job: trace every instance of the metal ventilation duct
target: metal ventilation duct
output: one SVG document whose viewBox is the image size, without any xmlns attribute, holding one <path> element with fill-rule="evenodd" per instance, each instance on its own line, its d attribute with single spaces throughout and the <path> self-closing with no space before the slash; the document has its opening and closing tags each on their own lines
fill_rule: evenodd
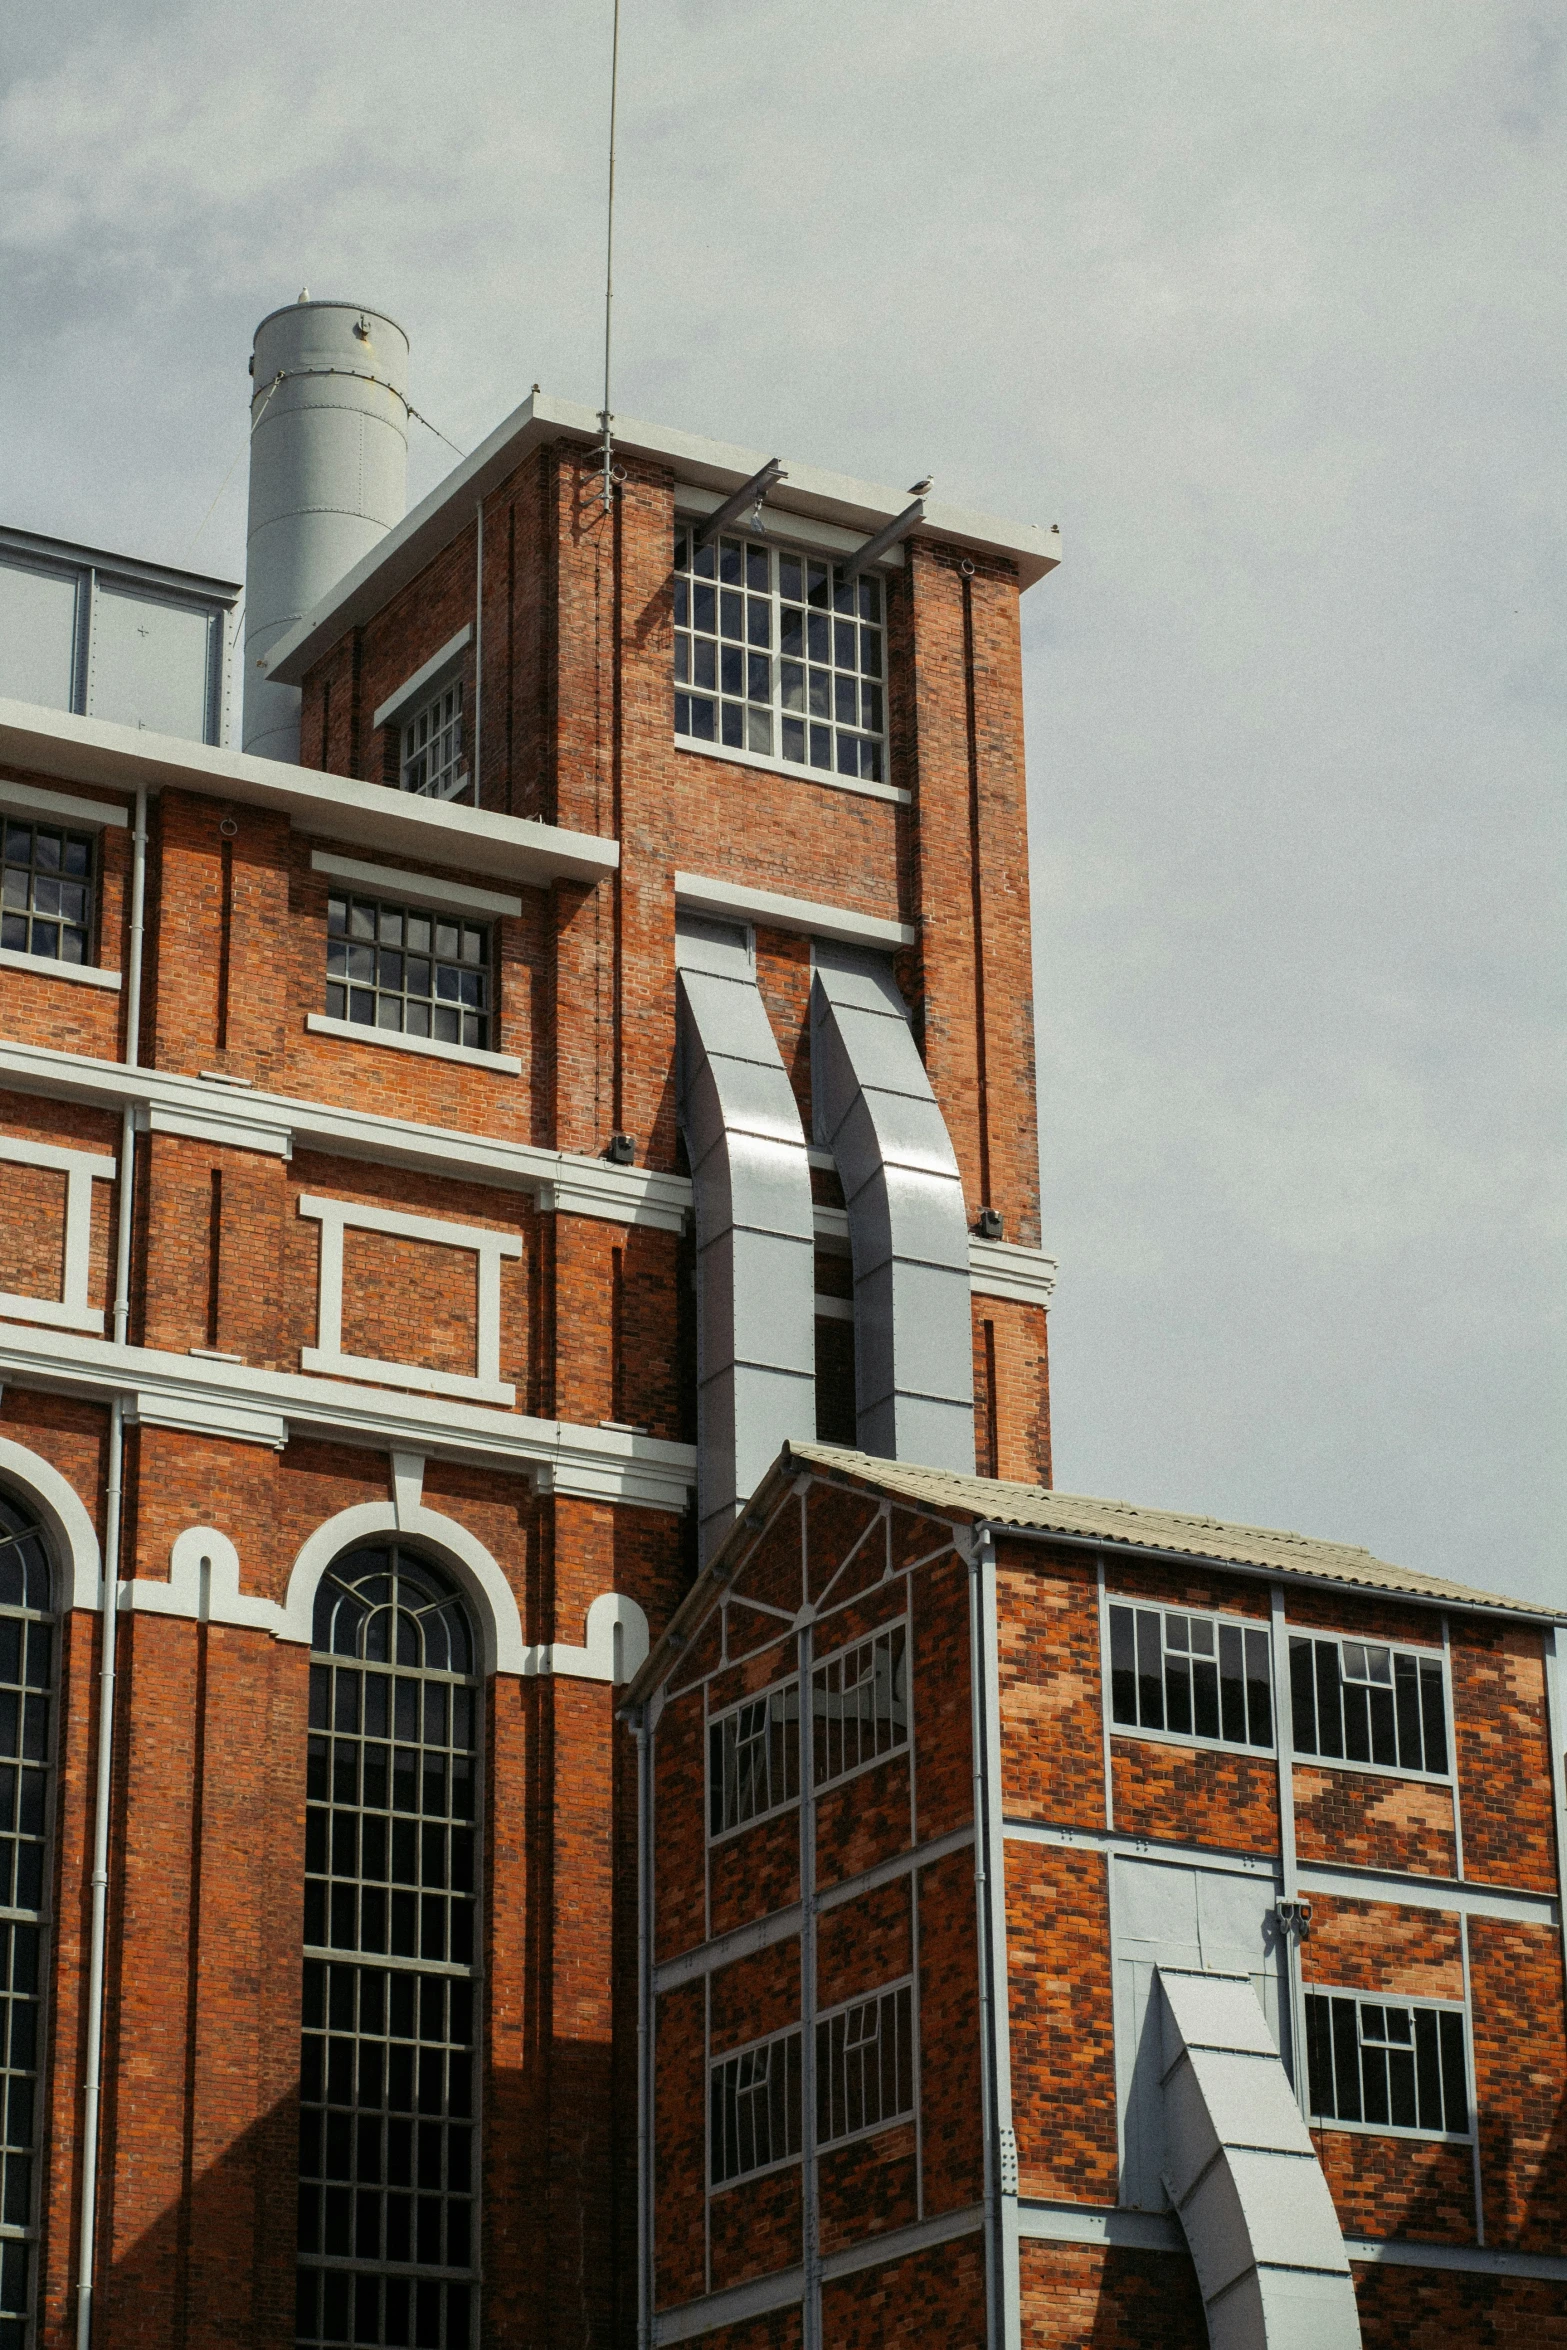
<svg viewBox="0 0 1567 2350">
<path fill-rule="evenodd" d="M 858 1442 L 866 1452 L 972 1475 L 975 1469 L 972 1331 L 968 1231 L 957 1160 L 913 1037 L 889 960 L 873 952 L 816 942 L 812 999 L 812 1084 L 817 1139 L 833 1153 L 847 1204 L 854 1271 Z"/>
<path fill-rule="evenodd" d="M 815 1439 L 814 1229 L 810 1179 L 803 1128 L 778 1046 L 754 980 L 747 934 L 737 926 L 682 917 L 676 939 L 681 1083 L 680 1115 L 693 1175 L 698 1287 L 698 1500 L 703 1558 L 715 1547 L 786 1441 Z"/>
<path fill-rule="evenodd" d="M 299 762 L 299 689 L 267 681 L 263 664 L 268 652 L 404 514 L 406 502 L 408 339 L 392 320 L 356 305 L 302 300 L 263 319 L 253 345 L 242 747 L 261 756 Z"/>
<path fill-rule="evenodd" d="M 1159 1968 L 1165 2004 L 1164 2094 L 1168 2192 L 1184 2229 L 1203 2297 L 1212 2350 L 1360 2350 L 1361 2334 L 1349 2261 L 1328 2186 L 1250 1978 Z"/>
</svg>

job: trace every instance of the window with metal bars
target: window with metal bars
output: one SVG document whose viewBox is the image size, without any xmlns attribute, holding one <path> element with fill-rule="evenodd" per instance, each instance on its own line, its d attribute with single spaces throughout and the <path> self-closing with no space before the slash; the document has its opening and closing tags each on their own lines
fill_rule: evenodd
<svg viewBox="0 0 1567 2350">
<path fill-rule="evenodd" d="M 914 2063 L 911 1984 L 905 1983 L 865 2000 L 845 2005 L 817 2021 L 817 2142 L 826 2144 L 878 2129 L 913 2114 L 914 2106 Z"/>
<path fill-rule="evenodd" d="M 1113 1603 L 1109 1608 L 1111 1659 L 1111 1714 L 1113 1725 L 1236 1746 L 1271 1750 L 1273 1742 L 1269 1632 L 1264 1627 L 1211 1615 Z"/>
<path fill-rule="evenodd" d="M 885 707 L 882 587 L 872 576 L 848 581 L 831 561 L 746 538 L 724 536 L 699 549 L 694 530 L 680 528 L 675 547 L 675 734 L 681 738 L 775 758 L 841 776 L 885 780 Z"/>
<path fill-rule="evenodd" d="M 490 1041 L 491 961 L 490 926 L 401 905 L 336 893 L 328 898 L 326 1015 L 385 1030 L 486 1050 Z"/>
<path fill-rule="evenodd" d="M 1291 1635 L 1290 1650 L 1293 1740 L 1296 1754 L 1446 1777 L 1449 1767 L 1443 1663 L 1439 1655 L 1349 1639 Z"/>
<path fill-rule="evenodd" d="M 716 2187 L 798 2156 L 801 2149 L 801 2035 L 798 2028 L 713 2063 L 710 2073 L 709 2104 L 709 2182 Z"/>
<path fill-rule="evenodd" d="M 301 2067 L 297 2341 L 302 2345 L 406 2346 L 406 2350 L 472 2350 L 477 2307 L 478 1700 L 473 1626 L 456 1588 L 431 1562 L 395 1543 L 354 1550 L 324 1575 L 316 1599 L 311 1670 Z"/>
<path fill-rule="evenodd" d="M 1464 2019 L 1461 2007 L 1363 1998 L 1356 1995 L 1308 1991 L 1305 1998 L 1310 2102 L 1313 2118 L 1322 2121 L 1465 2138 L 1470 2134 Z"/>
<path fill-rule="evenodd" d="M 469 778 L 463 767 L 463 685 L 460 677 L 439 689 L 402 724 L 401 787 L 407 791 L 440 799 L 452 799 L 467 788 Z"/>
<path fill-rule="evenodd" d="M 845 1776 L 907 1742 L 908 1717 L 905 1627 L 899 1622 L 817 1664 L 813 1667 L 813 1782 L 818 1788 Z"/>
<path fill-rule="evenodd" d="M 796 1799 L 799 1791 L 799 1715 L 798 1682 L 792 1678 L 716 1717 L 709 1725 L 709 1834 L 715 1837 Z"/>
<path fill-rule="evenodd" d="M 15 1494 L 0 1491 L 0 2350 L 21 2350 L 33 2340 L 38 2188 L 36 2152 L 41 2100 L 45 1910 L 49 1880 L 51 1721 L 54 1669 L 51 1573 L 43 1532 L 32 1510 Z"/>
<path fill-rule="evenodd" d="M 0 949 L 81 966 L 91 963 L 96 845 L 93 833 L 7 819 L 2 824 L 3 856 L 0 860 Z"/>
</svg>

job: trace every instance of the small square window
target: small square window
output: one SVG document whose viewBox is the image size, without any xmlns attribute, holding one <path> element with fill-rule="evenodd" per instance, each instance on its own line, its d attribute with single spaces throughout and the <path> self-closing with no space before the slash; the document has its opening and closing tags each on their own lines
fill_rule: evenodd
<svg viewBox="0 0 1567 2350">
<path fill-rule="evenodd" d="M 93 834 L 50 825 L 8 819 L 4 823 L 0 862 L 0 948 L 45 960 L 84 966 L 92 961 L 96 840 Z"/>
<path fill-rule="evenodd" d="M 431 917 L 428 913 L 384 902 L 333 894 L 328 901 L 325 1013 L 360 1025 L 489 1049 L 492 1013 L 491 936 L 489 926 Z"/>
</svg>

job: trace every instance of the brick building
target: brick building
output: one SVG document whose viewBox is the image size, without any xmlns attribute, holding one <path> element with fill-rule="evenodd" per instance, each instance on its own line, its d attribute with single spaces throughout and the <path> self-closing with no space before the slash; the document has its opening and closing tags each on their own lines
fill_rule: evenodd
<svg viewBox="0 0 1567 2350">
<path fill-rule="evenodd" d="M 1311 1545 L 1052 1500 L 1034 1079 L 1017 601 L 1059 558 L 1055 535 L 619 419 L 606 473 L 598 418 L 535 393 L 414 512 L 403 514 L 406 342 L 375 312 L 305 301 L 262 322 L 254 350 L 243 750 L 108 721 L 89 692 L 0 705 L 5 891 L 0 957 L 0 1740 L 9 1738 L 0 2343 L 418 2345 L 817 2341 L 1201 2339 L 1195 2273 L 1161 2199 L 1167 2090 L 1138 2070 L 1152 2017 L 1178 2019 L 1199 2089 L 1213 2061 L 1254 2062 L 1287 2159 L 1308 2171 L 1338 2320 L 1350 2271 L 1376 2324 L 1541 2326 L 1561 2300 L 1561 1795 L 1553 1630 L 1520 1611 Z M 1280 2065 L 1310 2033 L 1364 2028 L 1408 2014 L 1417 2121 L 1304 2134 Z M 1395 1762 L 1280 1764 L 1271 1726 L 1292 1640 L 1314 1635 L 1382 1740 L 1384 1703 L 1343 1647 L 1386 1660 Z M 1101 1633 L 1133 1640 L 1132 1721 L 1103 1720 Z M 1141 1708 L 1184 1671 L 1193 1728 Z M 807 1789 L 788 1678 L 813 1689 Z M 763 1632 L 714 1656 L 752 1596 Z M 222 589 L 145 575 L 153 600 Z"/>
<path fill-rule="evenodd" d="M 643 1760 L 644 2202 L 640 2253 L 647 2338 L 755 2350 L 805 2345 L 1301 2345 L 1567 2342 L 1567 2035 L 1562 1956 L 1562 1795 L 1556 1629 L 1518 1606 L 1324 1543 L 800 1444 L 774 1466 L 626 1693 Z"/>
<path fill-rule="evenodd" d="M 5 932 L 0 940 L 0 1733 L 6 1748 L 6 2131 L 0 2215 L 0 2343 L 626 2342 L 637 2321 L 636 1756 L 614 1701 L 784 1442 L 824 1435 L 963 1470 L 1048 1480 L 1045 1305 L 1034 1112 L 1017 598 L 1058 559 L 1053 536 L 621 420 L 606 495 L 594 415 L 535 395 L 413 513 L 402 515 L 405 344 L 393 323 L 347 305 L 301 303 L 262 323 L 254 355 L 243 750 L 112 721 L 83 694 L 0 703 Z"/>
</svg>

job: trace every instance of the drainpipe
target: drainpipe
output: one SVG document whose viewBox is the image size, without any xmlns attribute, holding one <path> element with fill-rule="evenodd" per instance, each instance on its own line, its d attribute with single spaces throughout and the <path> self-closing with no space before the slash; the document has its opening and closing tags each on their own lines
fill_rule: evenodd
<svg viewBox="0 0 1567 2350">
<path fill-rule="evenodd" d="M 985 1645 L 982 1639 L 980 1573 L 982 1551 L 988 1542 L 988 1529 L 975 1527 L 968 1560 L 971 1670 L 971 1723 L 976 1915 L 977 1931 L 984 2228 L 986 2280 L 986 2342 L 995 2350 L 1001 2345 L 1002 2278 L 998 2224 L 997 2146 L 990 1946 L 989 1809 L 986 1768 L 987 1737 L 983 1693 Z"/>
<path fill-rule="evenodd" d="M 472 739 L 473 804 L 476 809 L 482 805 L 481 749 L 482 745 L 482 692 L 484 553 L 484 528 L 482 497 L 475 504 L 476 540 L 476 569 L 474 633 L 474 701 Z"/>
<path fill-rule="evenodd" d="M 101 1656 L 94 1819 L 86 2048 L 83 2088 L 82 2193 L 78 2256 L 77 2347 L 90 2350 L 95 2272 L 112 1759 L 115 1713 L 115 1673 L 124 1458 L 124 1396 L 116 1393 L 110 1406 L 105 1527 L 100 1600 Z M 138 1067 L 143 963 L 148 794 L 142 788 L 136 796 L 124 1065 Z M 122 1122 L 113 1319 L 114 1344 L 125 1347 L 128 1336 L 135 1160 L 135 1108 L 128 1103 Z"/>
<path fill-rule="evenodd" d="M 654 2280 L 653 2271 L 653 2066 L 654 2044 L 652 1929 L 653 1810 L 651 1730 L 648 1704 L 641 1706 L 636 1721 L 637 1754 L 638 1922 L 637 1929 L 638 2023 L 637 2211 L 638 2223 L 638 2350 L 651 2350 L 653 2333 Z"/>
</svg>

